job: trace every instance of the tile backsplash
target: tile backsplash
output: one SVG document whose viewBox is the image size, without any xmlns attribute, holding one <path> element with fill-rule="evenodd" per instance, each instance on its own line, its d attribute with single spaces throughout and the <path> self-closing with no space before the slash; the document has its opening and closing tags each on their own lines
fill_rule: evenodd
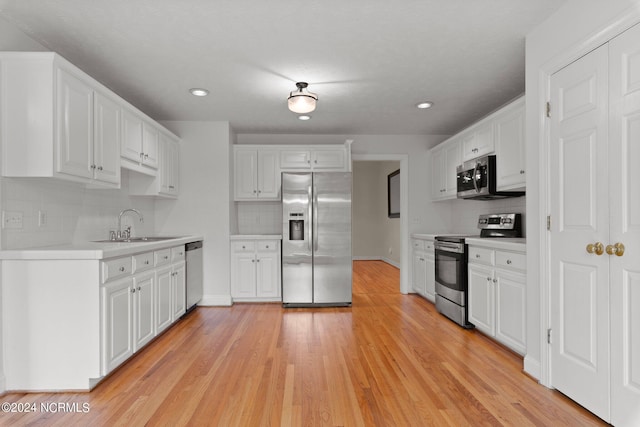
<svg viewBox="0 0 640 427">
<path fill-rule="evenodd" d="M 238 233 L 247 235 L 260 234 L 282 234 L 282 206 L 280 201 L 274 201 L 272 202 L 236 202 L 237 206 L 238 226 Z"/>
<path fill-rule="evenodd" d="M 468 200 L 450 200 L 451 206 L 452 223 L 450 232 L 464 234 L 479 234 L 479 230 L 477 227 L 478 216 L 481 214 L 500 213 L 519 213 L 522 215 L 523 227 L 523 236 L 526 236 L 526 219 L 525 215 L 526 209 L 526 196 L 524 197 L 508 198 L 488 201 Z"/>
<path fill-rule="evenodd" d="M 123 189 L 88 189 L 79 184 L 52 179 L 24 178 L 2 178 L 2 212 L 21 212 L 23 219 L 22 228 L 18 229 L 3 228 L 2 233 L 2 249 L 17 249 L 30 247 L 55 245 L 86 241 L 108 239 L 110 230 L 117 229 L 117 218 L 120 211 L 127 208 L 136 208 L 144 215 L 144 222 L 140 222 L 135 214 L 124 214 L 122 220 L 123 227 L 131 225 L 134 237 L 154 233 L 154 216 L 155 202 L 152 198 L 129 197 L 126 185 L 128 178 L 123 169 Z"/>
</svg>

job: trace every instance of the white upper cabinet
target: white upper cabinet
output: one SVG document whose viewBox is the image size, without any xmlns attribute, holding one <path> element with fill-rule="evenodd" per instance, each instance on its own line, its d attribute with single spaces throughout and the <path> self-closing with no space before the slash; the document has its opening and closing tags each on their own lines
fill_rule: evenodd
<svg viewBox="0 0 640 427">
<path fill-rule="evenodd" d="M 236 201 L 249 200 L 280 200 L 280 189 L 281 185 L 280 170 L 278 163 L 279 157 L 279 151 L 270 149 L 258 149 L 254 147 L 236 147 L 234 153 L 234 198 Z"/>
<path fill-rule="evenodd" d="M 456 168 L 461 162 L 461 140 L 457 139 L 452 139 L 438 146 L 431 151 L 432 179 L 432 200 L 443 200 L 456 198 L 457 192 L 457 187 Z"/>
<path fill-rule="evenodd" d="M 469 160 L 494 152 L 494 130 L 491 122 L 483 123 L 472 130 L 466 135 L 462 137 L 463 153 L 463 161 Z"/>
<path fill-rule="evenodd" d="M 347 163 L 348 156 L 345 147 L 337 147 L 311 147 L 303 149 L 299 148 L 293 149 L 282 149 L 280 152 L 280 167 L 282 171 L 303 171 L 307 170 L 320 171 L 345 171 L 349 170 Z"/>
<path fill-rule="evenodd" d="M 0 52 L 0 127 L 2 131 L 2 177 L 53 177 L 84 183 L 91 187 L 120 187 L 120 166 L 155 176 L 159 160 L 159 135 L 166 130 L 104 86 L 57 54 L 50 52 Z"/>
<path fill-rule="evenodd" d="M 525 114 L 524 97 L 507 106 L 496 116 L 494 124 L 495 138 L 496 164 L 497 173 L 496 186 L 498 191 L 505 191 L 524 190 L 526 184 L 525 167 Z"/>
<path fill-rule="evenodd" d="M 3 132 L 3 176 L 22 177 L 53 177 L 104 186 L 118 187 L 120 183 L 119 159 L 120 129 L 120 116 L 116 98 L 109 95 L 109 91 L 80 70 L 54 53 L 34 53 L 8 52 L 0 54 L 0 89 L 1 97 L 0 119 Z"/>
<path fill-rule="evenodd" d="M 432 200 L 443 200 L 456 198 L 457 189 L 456 168 L 465 161 L 492 154 L 496 155 L 496 190 L 501 191 L 524 191 L 526 186 L 525 163 L 525 114 L 524 95 L 475 124 L 438 145 L 430 150 L 432 165 Z"/>
<path fill-rule="evenodd" d="M 179 194 L 179 175 L 180 169 L 179 144 L 179 140 L 172 135 L 161 130 L 158 134 L 158 156 L 159 163 L 157 173 L 154 175 L 135 173 L 129 173 L 129 194 L 137 196 L 152 196 L 162 198 L 177 198 Z"/>
<path fill-rule="evenodd" d="M 141 116 L 141 114 L 127 107 L 122 107 L 122 114 L 123 118 L 121 152 L 122 160 L 122 166 L 128 169 L 145 174 L 151 175 L 155 175 L 158 167 L 159 159 L 159 137 L 160 133 L 157 127 Z"/>
</svg>

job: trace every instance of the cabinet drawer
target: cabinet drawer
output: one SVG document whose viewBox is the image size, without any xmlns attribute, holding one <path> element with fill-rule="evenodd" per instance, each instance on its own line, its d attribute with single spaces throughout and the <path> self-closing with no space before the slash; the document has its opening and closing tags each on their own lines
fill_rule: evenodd
<svg viewBox="0 0 640 427">
<path fill-rule="evenodd" d="M 124 276 L 128 275 L 132 273 L 132 261 L 131 257 L 124 257 L 103 261 L 102 264 L 102 283 Z"/>
<path fill-rule="evenodd" d="M 185 259 L 185 247 L 183 246 L 179 246 L 171 248 L 171 261 L 173 262 L 177 262 Z"/>
<path fill-rule="evenodd" d="M 495 251 L 491 249 L 476 247 L 469 247 L 469 256 L 468 260 L 472 263 L 478 263 L 488 265 L 495 265 Z"/>
<path fill-rule="evenodd" d="M 273 240 L 273 241 L 269 240 L 266 240 L 262 241 L 258 241 L 257 243 L 258 251 L 263 252 L 273 252 L 278 250 L 279 246 L 277 241 Z"/>
<path fill-rule="evenodd" d="M 423 251 L 425 250 L 425 241 L 423 240 L 417 239 L 413 239 L 412 242 L 412 246 L 414 250 Z"/>
<path fill-rule="evenodd" d="M 155 265 L 158 266 L 167 264 L 171 262 L 171 250 L 172 249 L 169 248 L 160 250 L 154 252 L 155 261 Z"/>
<path fill-rule="evenodd" d="M 509 269 L 526 270 L 526 256 L 525 254 L 509 252 L 496 251 L 496 255 L 495 264 L 497 267 L 501 267 Z"/>
<path fill-rule="evenodd" d="M 240 253 L 245 253 L 254 252 L 256 247 L 255 242 L 256 241 L 234 241 L 236 242 L 232 242 L 232 248 L 233 252 Z"/>
<path fill-rule="evenodd" d="M 429 252 L 433 254 L 434 248 L 434 242 L 432 241 L 424 241 L 424 248 L 429 254 Z"/>
<path fill-rule="evenodd" d="M 133 260 L 133 272 L 135 273 L 153 268 L 154 266 L 154 252 L 145 253 L 134 255 Z"/>
</svg>

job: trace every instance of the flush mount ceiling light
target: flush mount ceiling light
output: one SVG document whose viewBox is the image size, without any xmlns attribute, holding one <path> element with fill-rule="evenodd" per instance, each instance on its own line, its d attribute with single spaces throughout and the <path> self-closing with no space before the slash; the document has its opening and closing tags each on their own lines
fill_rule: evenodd
<svg viewBox="0 0 640 427">
<path fill-rule="evenodd" d="M 209 92 L 207 89 L 199 88 L 193 88 L 189 89 L 189 91 L 192 95 L 201 97 L 205 96 L 209 94 Z"/>
<path fill-rule="evenodd" d="M 310 113 L 315 110 L 318 97 L 317 95 L 306 90 L 308 85 L 305 81 L 296 83 L 297 91 L 292 91 L 288 99 L 288 109 L 295 113 L 302 114 Z"/>
<path fill-rule="evenodd" d="M 416 105 L 417 108 L 420 109 L 427 109 L 433 106 L 433 102 L 428 101 L 424 101 L 417 104 Z"/>
</svg>

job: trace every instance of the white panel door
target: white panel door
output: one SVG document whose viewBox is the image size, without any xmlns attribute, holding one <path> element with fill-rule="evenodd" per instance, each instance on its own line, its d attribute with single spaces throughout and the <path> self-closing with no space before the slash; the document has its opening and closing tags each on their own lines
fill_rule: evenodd
<svg viewBox="0 0 640 427">
<path fill-rule="evenodd" d="M 457 140 L 456 142 L 448 145 L 445 149 L 445 165 L 444 174 L 445 190 L 444 195 L 455 199 L 457 193 L 457 168 L 462 162 L 461 149 L 461 145 Z"/>
<path fill-rule="evenodd" d="M 171 267 L 166 267 L 157 271 L 156 276 L 156 333 L 159 333 L 168 327 L 172 321 L 172 313 L 173 309 L 172 304 L 172 285 L 173 271 Z"/>
<path fill-rule="evenodd" d="M 279 152 L 274 150 L 260 150 L 257 152 L 258 160 L 257 172 L 258 176 L 258 198 L 265 199 L 273 199 L 280 200 L 281 177 L 279 165 Z"/>
<path fill-rule="evenodd" d="M 426 275 L 426 286 L 425 295 L 430 301 L 435 302 L 435 258 L 427 256 L 425 261 Z"/>
<path fill-rule="evenodd" d="M 120 139 L 121 135 L 120 122 L 120 107 L 116 102 L 97 92 L 94 92 L 94 151 L 93 161 L 95 178 L 100 181 L 117 184 L 120 184 Z"/>
<path fill-rule="evenodd" d="M 234 196 L 235 200 L 252 200 L 257 198 L 257 172 L 258 168 L 257 159 L 257 150 L 235 150 L 234 171 Z"/>
<path fill-rule="evenodd" d="M 155 312 L 154 307 L 155 303 L 154 294 L 154 290 L 155 272 L 151 271 L 134 277 L 134 352 L 141 348 L 155 336 Z"/>
<path fill-rule="evenodd" d="M 143 164 L 152 168 L 157 168 L 159 160 L 159 133 L 158 129 L 149 123 L 143 122 L 142 127 L 142 162 Z"/>
<path fill-rule="evenodd" d="M 493 280 L 493 269 L 472 264 L 468 264 L 468 301 L 469 321 L 479 330 L 491 336 L 495 336 L 495 309 L 494 305 L 495 297 L 495 292 Z"/>
<path fill-rule="evenodd" d="M 608 51 L 606 45 L 597 49 L 551 76 L 550 184 L 550 209 L 552 227 L 550 233 L 551 309 L 552 342 L 551 347 L 552 385 L 605 420 L 609 420 L 609 323 L 608 258 L 601 250 L 608 239 L 608 187 L 607 166 L 608 110 Z"/>
<path fill-rule="evenodd" d="M 609 198 L 611 202 L 609 252 L 616 252 L 609 256 L 610 268 L 611 322 L 611 423 L 617 426 L 640 426 L 640 182 L 637 171 L 640 164 L 640 26 L 637 25 L 610 42 L 610 95 L 611 107 L 609 153 L 610 187 Z M 624 252 L 620 253 L 615 243 L 624 244 Z"/>
<path fill-rule="evenodd" d="M 495 124 L 495 135 L 496 169 L 497 173 L 496 182 L 497 190 L 507 190 L 524 187 L 526 182 L 525 173 L 525 109 L 523 103 L 519 103 L 517 108 L 507 114 L 496 119 Z"/>
<path fill-rule="evenodd" d="M 526 278 L 524 274 L 495 270 L 495 322 L 496 338 L 519 353 L 524 355 L 526 351 Z"/>
<path fill-rule="evenodd" d="M 57 161 L 56 170 L 63 173 L 91 179 L 93 175 L 93 125 L 92 111 L 93 107 L 93 91 L 91 87 L 80 79 L 63 69 L 58 69 L 57 76 L 57 97 L 58 101 L 57 116 Z"/>
<path fill-rule="evenodd" d="M 106 284 L 102 289 L 103 321 L 103 373 L 105 375 L 118 366 L 133 354 L 133 338 L 132 334 L 133 328 L 133 295 L 132 291 L 133 287 L 133 279 L 129 277 L 120 281 Z"/>
<path fill-rule="evenodd" d="M 173 320 L 176 320 L 186 312 L 186 292 L 185 269 L 185 262 L 181 262 L 173 265 L 172 279 L 173 299 Z"/>
<path fill-rule="evenodd" d="M 414 252 L 413 257 L 413 261 L 412 265 L 413 269 L 413 289 L 421 295 L 426 296 L 426 282 L 427 278 L 426 265 L 426 260 L 424 252 Z"/>
<path fill-rule="evenodd" d="M 232 255 L 231 288 L 232 297 L 239 298 L 250 298 L 256 296 L 256 263 L 255 254 L 253 253 L 237 253 Z"/>
<path fill-rule="evenodd" d="M 142 119 L 134 113 L 124 108 L 121 111 L 122 128 L 121 143 L 121 157 L 137 162 L 141 162 L 142 142 Z"/>
<path fill-rule="evenodd" d="M 280 284 L 278 271 L 280 262 L 280 257 L 279 252 L 265 252 L 263 253 L 258 253 L 256 261 L 256 284 L 257 288 L 256 293 L 256 297 L 272 297 L 274 298 L 279 296 Z"/>
</svg>

